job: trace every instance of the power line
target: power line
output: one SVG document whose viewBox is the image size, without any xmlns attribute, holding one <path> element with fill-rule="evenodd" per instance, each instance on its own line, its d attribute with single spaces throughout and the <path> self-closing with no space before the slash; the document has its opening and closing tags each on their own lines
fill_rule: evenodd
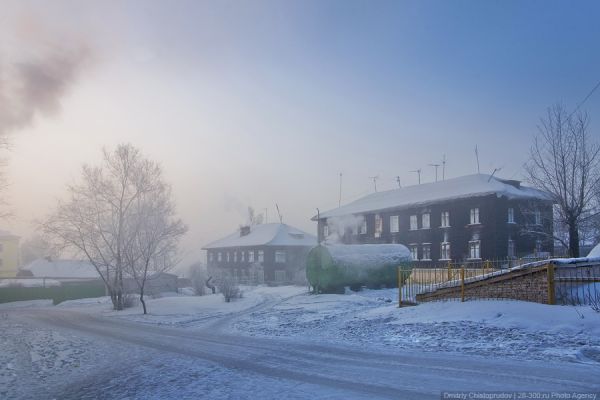
<svg viewBox="0 0 600 400">
<path fill-rule="evenodd" d="M 598 81 L 598 82 L 582 101 L 577 106 L 569 116 L 568 118 L 570 119 L 572 115 L 578 111 L 581 107 L 592 95 L 600 86 L 600 81 Z"/>
</svg>

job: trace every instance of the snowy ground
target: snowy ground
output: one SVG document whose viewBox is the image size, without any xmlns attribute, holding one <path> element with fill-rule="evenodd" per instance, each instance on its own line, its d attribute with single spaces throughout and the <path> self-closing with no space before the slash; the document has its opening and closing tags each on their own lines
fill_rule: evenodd
<svg viewBox="0 0 600 400">
<path fill-rule="evenodd" d="M 482 301 L 431 303 L 399 309 L 394 302 L 397 294 L 395 290 L 369 291 L 339 295 L 310 295 L 301 287 L 245 287 L 244 298 L 225 304 L 221 295 L 195 296 L 168 295 L 147 301 L 150 315 L 142 315 L 140 306 L 121 312 L 112 312 L 108 298 L 69 301 L 55 307 L 46 301 L 24 302 L 0 305 L 0 398 L 199 398 L 280 398 L 283 392 L 289 398 L 438 398 L 441 389 L 539 389 L 600 390 L 600 315 L 585 307 L 576 308 L 511 301 Z"/>
<path fill-rule="evenodd" d="M 294 297 L 267 310 L 255 311 L 235 323 L 234 327 L 242 333 L 255 336 L 272 337 L 311 338 L 336 342 L 342 341 L 371 347 L 419 350 L 430 352 L 445 352 L 525 359 L 600 363 L 600 314 L 594 312 L 588 307 L 565 307 L 513 301 L 483 301 L 426 303 L 415 307 L 397 308 L 397 303 L 386 303 L 396 295 L 395 290 L 383 291 L 366 291 L 348 295 L 302 295 Z"/>
</svg>

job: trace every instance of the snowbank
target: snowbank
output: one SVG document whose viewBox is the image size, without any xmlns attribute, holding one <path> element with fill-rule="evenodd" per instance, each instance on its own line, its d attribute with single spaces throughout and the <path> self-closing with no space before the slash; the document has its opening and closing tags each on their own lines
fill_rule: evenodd
<svg viewBox="0 0 600 400">
<path fill-rule="evenodd" d="M 0 287 L 44 287 L 61 286 L 61 282 L 56 280 L 50 279 L 32 279 L 0 279 Z"/>
</svg>

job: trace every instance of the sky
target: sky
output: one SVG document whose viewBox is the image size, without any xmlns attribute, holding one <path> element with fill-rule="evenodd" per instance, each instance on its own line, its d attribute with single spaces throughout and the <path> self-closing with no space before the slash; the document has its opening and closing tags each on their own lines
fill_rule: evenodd
<svg viewBox="0 0 600 400">
<path fill-rule="evenodd" d="M 22 1 L 0 0 L 0 133 L 8 136 L 11 149 L 4 154 L 8 187 L 3 194 L 13 215 L 3 226 L 25 238 L 35 233 L 35 219 L 43 219 L 65 192 L 66 185 L 77 180 L 82 163 L 98 164 L 102 147 L 113 148 L 120 143 L 132 143 L 163 166 L 166 179 L 172 184 L 178 212 L 190 230 L 182 245 L 184 263 L 203 258 L 202 245 L 235 231 L 246 219 L 248 205 L 268 214 L 269 223 L 277 221 L 276 203 L 286 223 L 314 234 L 317 230 L 312 215 L 338 205 L 340 172 L 342 176 L 342 204 L 374 191 L 372 176 L 378 176 L 378 190 L 395 189 L 398 175 L 403 186 L 417 184 L 416 169 L 422 169 L 421 182 L 435 181 L 434 165 L 446 157 L 446 178 L 478 172 L 473 148 L 478 147 L 482 174 L 501 167 L 500 177 L 519 179 L 539 121 L 548 107 L 558 102 L 573 111 L 600 80 L 600 3 L 593 1 L 382 1 Z M 600 89 L 580 107 L 590 115 L 592 136 L 600 137 Z"/>
</svg>

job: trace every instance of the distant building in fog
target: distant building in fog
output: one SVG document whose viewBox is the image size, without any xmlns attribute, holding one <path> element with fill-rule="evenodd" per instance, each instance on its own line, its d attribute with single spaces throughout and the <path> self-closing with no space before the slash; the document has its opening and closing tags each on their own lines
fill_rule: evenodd
<svg viewBox="0 0 600 400">
<path fill-rule="evenodd" d="M 306 256 L 309 250 L 317 244 L 316 237 L 286 224 L 278 223 L 271 223 L 248 226 L 243 226 L 236 232 L 224 238 L 211 243 L 203 247 L 207 252 L 207 263 L 208 273 L 216 277 L 223 272 L 241 281 L 275 283 L 279 284 L 305 281 Z"/>
</svg>

